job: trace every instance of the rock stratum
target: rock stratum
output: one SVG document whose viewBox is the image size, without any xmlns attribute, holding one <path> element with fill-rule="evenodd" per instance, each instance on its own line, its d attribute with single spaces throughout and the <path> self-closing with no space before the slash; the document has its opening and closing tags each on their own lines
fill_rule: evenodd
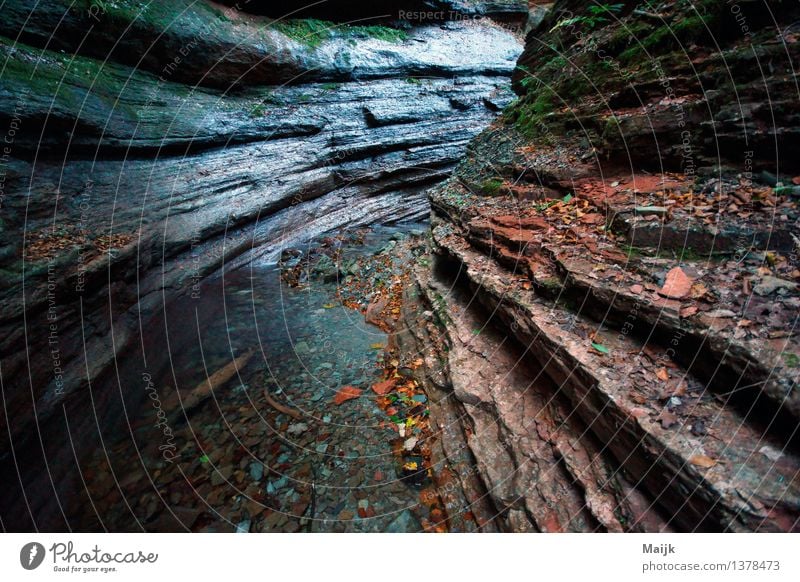
<svg viewBox="0 0 800 582">
<path fill-rule="evenodd" d="M 465 511 L 486 531 L 797 531 L 800 514 L 797 437 L 800 416 L 798 318 L 800 311 L 797 162 L 797 6 L 784 4 L 695 2 L 627 3 L 594 13 L 582 2 L 560 1 L 528 38 L 514 79 L 518 100 L 474 141 L 451 179 L 431 190 L 433 268 L 418 267 L 405 307 L 405 328 L 396 339 L 409 358 L 425 357 L 426 367 L 418 375 L 432 399 L 431 419 L 442 431 L 431 461 L 453 525 L 466 530 Z"/>
<path fill-rule="evenodd" d="M 87 451 L 102 446 L 132 395 L 95 388 L 118 380 L 117 356 L 141 362 L 144 327 L 170 297 L 186 295 L 207 276 L 251 262 L 273 262 L 283 248 L 340 227 L 411 220 L 429 213 L 425 190 L 446 178 L 472 138 L 512 100 L 509 78 L 522 46 L 512 32 L 489 20 L 439 23 L 398 29 L 376 24 L 352 26 L 297 20 L 279 22 L 213 3 L 187 1 L 162 3 L 11 2 L 4 4 L 0 43 L 0 124 L 8 135 L 3 163 L 0 325 L 4 409 L 1 450 L 3 482 L 13 489 L 3 496 L 2 519 L 4 529 L 60 531 L 71 527 L 64 510 L 65 500 L 81 481 L 74 468 Z"/>
</svg>

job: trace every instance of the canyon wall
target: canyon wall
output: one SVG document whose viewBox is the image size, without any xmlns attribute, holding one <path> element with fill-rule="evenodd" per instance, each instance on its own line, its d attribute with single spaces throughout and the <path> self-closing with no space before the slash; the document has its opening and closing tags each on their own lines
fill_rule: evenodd
<svg viewBox="0 0 800 582">
<path fill-rule="evenodd" d="M 795 531 L 800 513 L 797 455 L 800 286 L 797 137 L 797 4 L 751 2 L 631 2 L 599 6 L 564 0 L 529 35 L 515 75 L 516 102 L 473 142 L 449 181 L 432 189 L 432 268 L 419 267 L 405 310 L 407 329 L 397 336 L 408 358 L 424 357 L 427 366 L 420 376 L 432 398 L 431 417 L 442 430 L 434 464 L 452 523 L 469 511 L 491 531 Z"/>
</svg>

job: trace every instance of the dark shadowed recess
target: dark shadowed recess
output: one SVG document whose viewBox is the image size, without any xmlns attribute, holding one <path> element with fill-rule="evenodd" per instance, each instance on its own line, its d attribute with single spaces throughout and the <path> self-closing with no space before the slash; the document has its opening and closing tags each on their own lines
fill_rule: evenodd
<svg viewBox="0 0 800 582">
<path fill-rule="evenodd" d="M 527 2 L 520 0 L 384 0 L 380 1 L 368 0 L 321 0 L 316 1 L 296 0 L 222 0 L 222 4 L 238 7 L 242 11 L 268 16 L 274 18 L 288 17 L 295 18 L 321 18 L 337 22 L 346 22 L 358 19 L 397 20 L 419 20 L 418 16 L 412 13 L 425 12 L 425 21 L 443 21 L 473 16 L 488 16 L 498 19 L 523 21 L 527 16 Z"/>
</svg>

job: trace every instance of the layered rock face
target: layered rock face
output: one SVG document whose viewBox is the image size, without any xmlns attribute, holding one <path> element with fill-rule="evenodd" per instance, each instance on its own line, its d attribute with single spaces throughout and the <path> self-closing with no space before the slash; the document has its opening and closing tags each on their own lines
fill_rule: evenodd
<svg viewBox="0 0 800 582">
<path fill-rule="evenodd" d="M 0 124 L 9 137 L 2 161 L 2 292 L 0 314 L 4 415 L 2 422 L 2 480 L 11 488 L 1 504 L 5 529 L 67 529 L 62 503 L 80 478 L 74 470 L 88 446 L 101 446 L 119 420 L 123 405 L 142 397 L 95 389 L 114 378 L 119 353 L 147 368 L 140 337 L 168 298 L 189 293 L 204 277 L 255 260 L 272 262 L 282 248 L 339 227 L 410 220 L 429 213 L 424 190 L 445 178 L 464 152 L 466 144 L 510 102 L 509 77 L 522 46 L 510 32 L 487 20 L 412 27 L 404 31 L 383 27 L 343 27 L 333 31 L 310 30 L 300 20 L 284 26 L 211 3 L 210 2 L 128 3 L 12 2 L 3 6 L 0 47 L 5 65 L 0 86 Z"/>
<path fill-rule="evenodd" d="M 797 139 L 797 6 L 783 3 L 766 13 L 761 2 L 696 2 L 628 3 L 591 10 L 584 2 L 561 1 L 529 37 L 514 80 L 519 100 L 472 144 L 450 181 L 431 190 L 434 269 L 420 267 L 405 310 L 407 330 L 397 336 L 409 357 L 425 357 L 424 381 L 432 398 L 431 417 L 442 430 L 434 460 L 452 524 L 470 511 L 484 530 L 519 531 L 796 531 L 800 514 L 797 432 L 800 416 L 798 323 L 800 287 Z"/>
</svg>

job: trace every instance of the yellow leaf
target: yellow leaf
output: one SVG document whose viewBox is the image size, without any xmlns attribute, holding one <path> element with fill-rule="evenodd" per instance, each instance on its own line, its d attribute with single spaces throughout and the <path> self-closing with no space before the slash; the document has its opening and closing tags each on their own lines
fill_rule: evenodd
<svg viewBox="0 0 800 582">
<path fill-rule="evenodd" d="M 370 345 L 371 349 L 376 349 L 376 350 L 385 348 L 384 347 L 384 344 L 380 343 L 373 343 Z"/>
</svg>

